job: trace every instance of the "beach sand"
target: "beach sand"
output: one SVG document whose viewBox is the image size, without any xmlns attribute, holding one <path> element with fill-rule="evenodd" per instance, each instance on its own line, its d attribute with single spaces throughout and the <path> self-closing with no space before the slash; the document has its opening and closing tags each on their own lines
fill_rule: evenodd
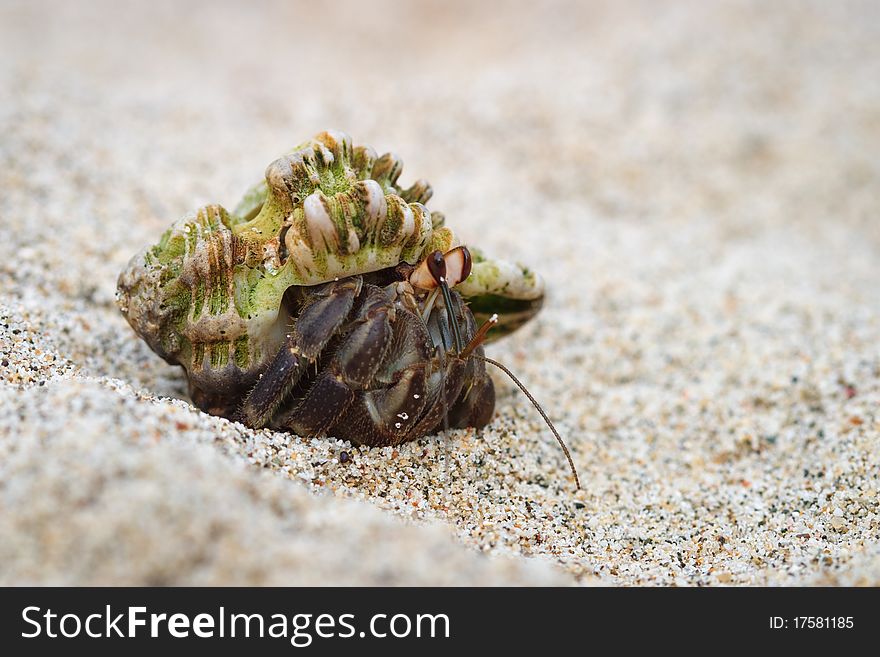
<svg viewBox="0 0 880 657">
<path fill-rule="evenodd" d="M 308 5 L 231 3 L 7 2 L 0 3 L 0 228 L 0 584 L 333 584 L 880 585 L 880 73 L 880 10 L 872 2 L 554 3 L 361 3 Z M 429 437 L 394 449 L 359 449 L 332 439 L 307 440 L 206 416 L 188 404 L 182 372 L 159 359 L 135 336 L 115 306 L 116 276 L 131 256 L 185 213 L 209 202 L 231 207 L 277 155 L 328 127 L 404 159 L 403 183 L 427 177 L 436 191 L 428 207 L 441 210 L 465 242 L 535 267 L 549 285 L 545 309 L 529 326 L 488 349 L 522 378 L 567 439 L 584 487 L 576 493 L 563 455 L 536 412 L 510 382 L 494 374 L 499 400 L 490 426 Z"/>
</svg>

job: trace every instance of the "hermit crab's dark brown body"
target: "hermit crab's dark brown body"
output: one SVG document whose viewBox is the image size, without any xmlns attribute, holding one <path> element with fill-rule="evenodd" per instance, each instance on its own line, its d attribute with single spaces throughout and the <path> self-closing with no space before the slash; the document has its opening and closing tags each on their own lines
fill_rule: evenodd
<svg viewBox="0 0 880 657">
<path fill-rule="evenodd" d="M 496 327 L 494 338 L 516 329 L 541 309 L 544 285 L 534 271 L 460 247 L 441 214 L 427 210 L 432 188 L 422 179 L 406 189 L 396 187 L 403 164 L 391 153 L 378 157 L 370 147 L 353 147 L 347 134 L 325 131 L 268 166 L 264 181 L 253 187 L 231 214 L 218 205 L 207 206 L 175 223 L 155 245 L 136 255 L 118 278 L 118 305 L 136 332 L 162 357 L 185 368 L 193 401 L 202 409 L 258 428 L 268 426 L 306 436 L 329 435 L 370 446 L 394 445 L 419 438 L 440 428 L 481 427 L 491 421 L 496 397 L 482 349 L 489 328 Z"/>
<path fill-rule="evenodd" d="M 266 424 L 305 436 L 328 435 L 372 446 L 393 445 L 424 436 L 439 427 L 482 427 L 491 420 L 495 401 L 494 387 L 481 359 L 458 357 L 445 308 L 437 304 L 429 311 L 427 323 L 420 314 L 413 288 L 404 281 L 383 284 L 392 272 L 380 272 L 374 275 L 356 276 L 301 290 L 286 302 L 297 305 L 296 319 L 285 343 L 245 401 L 240 413 L 248 424 L 259 426 Z M 477 332 L 473 316 L 455 292 L 456 320 L 468 340 Z"/>
</svg>

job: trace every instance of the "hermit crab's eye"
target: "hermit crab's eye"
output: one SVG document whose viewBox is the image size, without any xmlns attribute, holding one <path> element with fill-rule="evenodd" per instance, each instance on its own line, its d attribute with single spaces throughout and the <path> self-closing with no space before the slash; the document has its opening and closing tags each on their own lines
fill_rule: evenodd
<svg viewBox="0 0 880 657">
<path fill-rule="evenodd" d="M 434 251 L 423 260 L 415 269 L 410 276 L 410 283 L 415 287 L 427 290 L 432 290 L 438 287 L 443 279 L 449 287 L 453 287 L 469 277 L 472 261 L 470 253 L 465 246 L 459 246 L 443 254 L 439 251 Z"/>
<path fill-rule="evenodd" d="M 446 278 L 446 264 L 443 255 L 440 251 L 434 251 L 425 259 L 425 263 L 432 279 L 436 285 Z"/>
</svg>

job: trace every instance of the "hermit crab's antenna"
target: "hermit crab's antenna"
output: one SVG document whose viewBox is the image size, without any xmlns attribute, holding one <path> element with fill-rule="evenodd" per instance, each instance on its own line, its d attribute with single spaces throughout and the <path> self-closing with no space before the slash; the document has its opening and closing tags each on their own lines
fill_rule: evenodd
<svg viewBox="0 0 880 657">
<path fill-rule="evenodd" d="M 439 289 L 443 297 L 446 310 L 447 321 L 455 344 L 455 353 L 460 359 L 474 358 L 493 365 L 506 373 L 532 403 L 550 429 L 565 454 L 578 490 L 581 488 L 578 474 L 569 450 L 547 414 L 521 381 L 504 365 L 490 358 L 473 353 L 486 339 L 488 333 L 498 322 L 497 313 L 481 325 L 471 340 L 465 346 L 463 343 L 450 288 L 467 278 L 471 270 L 471 256 L 466 247 L 460 246 L 444 254 L 439 250 L 431 253 L 420 266 L 411 273 L 410 280 L 415 286 L 424 289 Z M 444 425 L 447 418 L 444 413 Z"/>
<path fill-rule="evenodd" d="M 578 490 L 581 488 L 578 474 L 569 450 L 553 424 L 541 406 L 524 385 L 506 366 L 490 358 L 472 353 L 485 340 L 489 331 L 498 321 L 498 314 L 494 314 L 482 324 L 472 339 L 460 354 L 463 359 L 471 357 L 493 365 L 503 371 L 514 382 L 530 401 L 542 417 L 552 432 L 556 440 L 565 454 Z"/>
</svg>

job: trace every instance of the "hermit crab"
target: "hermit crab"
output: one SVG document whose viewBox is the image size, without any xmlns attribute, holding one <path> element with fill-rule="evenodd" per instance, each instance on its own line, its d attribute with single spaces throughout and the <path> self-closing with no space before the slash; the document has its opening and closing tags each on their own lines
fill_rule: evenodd
<svg viewBox="0 0 880 657">
<path fill-rule="evenodd" d="M 445 428 L 482 427 L 491 420 L 495 403 L 494 385 L 485 368 L 488 362 L 508 373 L 541 413 L 562 446 L 579 487 L 570 453 L 540 406 L 506 367 L 484 356 L 483 342 L 513 331 L 537 313 L 544 299 L 543 282 L 535 272 L 459 244 L 443 215 L 426 209 L 433 188 L 423 179 L 404 189 L 397 185 L 403 162 L 390 152 L 379 157 L 371 147 L 353 146 L 349 135 L 330 131 L 321 133 L 268 165 L 264 180 L 252 187 L 231 213 L 218 205 L 208 205 L 174 223 L 154 245 L 135 255 L 118 278 L 117 305 L 136 333 L 162 358 L 185 369 L 193 402 L 202 410 L 259 428 L 266 426 L 306 436 L 328 435 L 367 446 L 397 445 Z"/>
</svg>

